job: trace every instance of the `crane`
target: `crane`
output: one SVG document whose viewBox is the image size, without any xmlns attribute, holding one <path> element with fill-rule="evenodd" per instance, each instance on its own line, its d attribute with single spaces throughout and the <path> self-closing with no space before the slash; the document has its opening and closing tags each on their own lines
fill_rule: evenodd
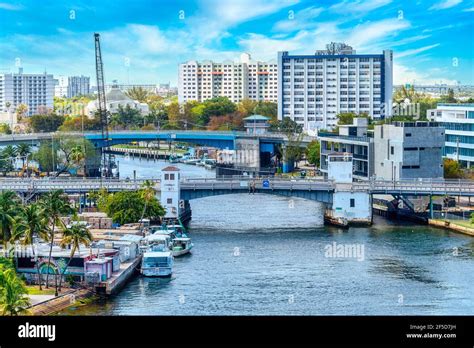
<svg viewBox="0 0 474 348">
<path fill-rule="evenodd" d="M 104 79 L 103 64 L 100 45 L 100 34 L 94 32 L 95 46 L 96 72 L 97 83 L 98 99 L 98 111 L 100 120 L 102 139 L 103 143 L 102 152 L 102 177 L 109 177 L 112 175 L 110 159 L 108 155 L 107 157 L 106 150 L 109 145 L 108 122 L 108 114 L 106 106 L 105 87 Z"/>
</svg>

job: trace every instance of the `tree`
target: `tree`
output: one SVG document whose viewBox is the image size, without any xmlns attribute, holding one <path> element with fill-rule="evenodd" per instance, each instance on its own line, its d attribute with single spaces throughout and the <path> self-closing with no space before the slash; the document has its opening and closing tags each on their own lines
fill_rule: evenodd
<svg viewBox="0 0 474 348">
<path fill-rule="evenodd" d="M 461 168 L 459 162 L 456 161 L 452 159 L 445 158 L 443 161 L 444 174 L 444 178 L 451 179 L 457 178 L 461 178 L 463 177 L 463 173 Z"/>
<path fill-rule="evenodd" d="M 0 124 L 0 133 L 5 134 L 12 134 L 12 131 L 9 125 L 5 123 L 1 123 L 3 124 Z"/>
<path fill-rule="evenodd" d="M 254 113 L 257 114 L 272 118 L 271 119 L 271 123 L 277 121 L 278 105 L 278 104 L 274 102 L 264 101 L 259 101 L 254 110 Z"/>
<path fill-rule="evenodd" d="M 456 103 L 458 102 L 456 98 L 455 99 L 454 91 L 451 87 L 450 89 L 449 87 L 447 95 L 444 95 L 440 96 L 439 101 L 441 103 Z"/>
<path fill-rule="evenodd" d="M 33 159 L 38 162 L 41 171 L 50 172 L 55 171 L 57 162 L 58 164 L 58 156 L 57 149 L 58 151 L 58 146 L 57 142 L 47 141 L 42 141 L 37 152 L 32 155 Z"/>
<path fill-rule="evenodd" d="M 154 197 L 148 201 L 146 209 L 145 208 L 145 203 L 141 191 L 123 191 L 107 195 L 105 211 L 109 217 L 119 224 L 134 223 L 138 221 L 142 218 L 149 218 L 151 220 L 157 221 L 164 215 L 165 211 L 156 198 Z M 142 212 L 145 209 L 145 213 Z"/>
<path fill-rule="evenodd" d="M 255 109 L 257 106 L 258 102 L 247 98 L 245 98 L 240 101 L 237 106 L 237 109 L 243 116 L 244 117 L 255 114 Z"/>
<path fill-rule="evenodd" d="M 59 127 L 63 124 L 64 120 L 63 116 L 52 114 L 46 115 L 42 114 L 40 115 L 33 115 L 29 120 L 31 126 L 34 132 L 53 132 L 57 131 Z"/>
<path fill-rule="evenodd" d="M 0 237 L 4 246 L 10 239 L 12 235 L 12 232 L 18 208 L 20 205 L 20 201 L 18 196 L 12 191 L 4 191 L 0 193 Z"/>
<path fill-rule="evenodd" d="M 145 89 L 142 87 L 133 87 L 125 93 L 128 96 L 132 99 L 141 102 L 146 102 L 148 98 L 149 94 L 149 92 Z"/>
<path fill-rule="evenodd" d="M 136 109 L 127 104 L 125 108 L 119 105 L 118 112 L 112 115 L 110 121 L 110 125 L 114 127 L 118 126 L 122 128 L 126 128 L 132 126 L 143 126 L 143 118 L 139 110 Z"/>
<path fill-rule="evenodd" d="M 53 249 L 54 238 L 56 230 L 55 229 L 56 225 L 60 225 L 61 223 L 60 217 L 63 215 L 67 215 L 73 213 L 73 209 L 70 205 L 67 197 L 62 190 L 56 190 L 46 194 L 42 199 L 41 202 L 42 207 L 47 215 L 49 219 L 49 235 L 50 247 L 48 259 L 48 270 L 46 278 L 46 288 L 50 287 L 48 281 L 51 267 L 52 247 Z M 56 283 L 56 297 L 57 295 L 57 281 Z"/>
<path fill-rule="evenodd" d="M 26 143 L 21 143 L 16 146 L 16 150 L 17 154 L 21 157 L 22 161 L 22 167 L 25 167 L 25 161 L 26 163 L 26 167 L 28 167 L 28 160 L 32 152 L 31 147 L 31 145 Z"/>
<path fill-rule="evenodd" d="M 22 207 L 19 209 L 19 213 L 14 222 L 13 234 L 11 240 L 14 241 L 20 241 L 22 245 L 33 245 L 34 239 L 35 237 L 39 237 L 44 240 L 48 240 L 47 227 L 48 218 L 45 214 L 44 209 L 37 203 L 33 203 Z M 38 262 L 36 262 L 37 276 L 40 291 L 42 289 L 40 271 Z M 36 248 L 32 247 L 33 259 L 34 257 L 36 260 L 35 249 Z"/>
<path fill-rule="evenodd" d="M 58 130 L 66 132 L 70 131 L 81 132 L 82 130 L 87 131 L 101 130 L 100 122 L 100 118 L 96 117 L 90 118 L 86 116 L 70 116 L 65 119 L 63 123 Z"/>
<path fill-rule="evenodd" d="M 220 116 L 232 113 L 237 110 L 237 106 L 226 97 L 214 97 L 216 98 L 209 99 L 204 102 L 204 107 L 203 112 L 199 119 L 199 124 L 203 125 L 207 125 L 209 121 L 211 116 Z"/>
<path fill-rule="evenodd" d="M 3 150 L 1 154 L 1 158 L 2 157 L 9 161 L 12 167 L 14 167 L 15 159 L 17 156 L 18 155 L 17 148 L 12 145 L 7 145 Z"/>
<path fill-rule="evenodd" d="M 62 232 L 62 239 L 60 243 L 60 247 L 64 248 L 69 245 L 71 246 L 71 251 L 69 259 L 66 265 L 61 274 L 59 281 L 59 291 L 61 291 L 62 279 L 74 256 L 76 250 L 80 251 L 80 246 L 82 243 L 85 247 L 89 247 L 91 243 L 93 238 L 91 233 L 86 226 L 77 222 L 79 221 L 74 221 L 74 224 L 69 227 L 65 226 Z"/>
<path fill-rule="evenodd" d="M 18 115 L 18 120 L 20 120 L 24 117 L 28 110 L 28 106 L 25 104 L 19 104 L 16 109 L 17 117 Z"/>
<path fill-rule="evenodd" d="M 306 154 L 308 162 L 316 167 L 320 167 L 320 142 L 317 140 L 313 140 L 308 146 L 306 150 Z"/>
<path fill-rule="evenodd" d="M 30 304 L 27 294 L 27 290 L 24 283 L 17 275 L 14 268 L 2 269 L 0 271 L 0 309 L 2 315 L 8 315 L 12 316 L 20 314 L 27 311 L 26 309 Z"/>
</svg>

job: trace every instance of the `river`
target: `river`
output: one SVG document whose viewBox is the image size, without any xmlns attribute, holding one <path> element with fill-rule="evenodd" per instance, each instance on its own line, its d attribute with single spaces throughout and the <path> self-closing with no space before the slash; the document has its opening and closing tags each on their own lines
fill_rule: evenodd
<svg viewBox="0 0 474 348">
<path fill-rule="evenodd" d="M 376 218 L 374 226 L 344 229 L 323 226 L 322 205 L 316 202 L 261 194 L 240 194 L 205 198 L 191 201 L 193 216 L 189 233 L 195 244 L 192 255 L 176 259 L 171 280 L 163 280 L 138 276 L 129 282 L 119 294 L 111 298 L 85 306 L 69 309 L 61 314 L 100 315 L 451 315 L 474 314 L 474 301 L 472 297 L 474 266 L 473 258 L 474 238 L 426 226 L 415 225 Z M 160 176 L 158 170 L 168 163 L 122 158 L 120 162 L 121 177 L 132 177 L 134 169 L 138 177 Z M 179 165 L 184 176 L 214 176 L 214 172 L 199 167 Z M 353 246 L 359 253 L 343 257 L 330 257 L 329 250 L 336 246 Z"/>
</svg>

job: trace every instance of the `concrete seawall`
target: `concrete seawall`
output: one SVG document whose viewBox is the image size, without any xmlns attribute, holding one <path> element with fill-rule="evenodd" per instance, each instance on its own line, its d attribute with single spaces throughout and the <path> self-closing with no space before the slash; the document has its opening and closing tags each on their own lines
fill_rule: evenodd
<svg viewBox="0 0 474 348">
<path fill-rule="evenodd" d="M 437 220 L 429 219 L 428 221 L 429 225 L 430 225 L 442 228 L 447 229 L 474 237 L 474 229 L 458 225 L 445 220 Z"/>
</svg>

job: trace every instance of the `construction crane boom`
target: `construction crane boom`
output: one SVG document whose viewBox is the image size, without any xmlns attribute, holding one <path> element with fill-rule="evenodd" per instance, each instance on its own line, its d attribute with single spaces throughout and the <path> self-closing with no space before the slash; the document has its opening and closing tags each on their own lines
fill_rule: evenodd
<svg viewBox="0 0 474 348">
<path fill-rule="evenodd" d="M 98 99 L 98 110 L 100 121 L 103 145 L 102 150 L 102 176 L 108 177 L 111 176 L 110 160 L 106 154 L 106 150 L 108 147 L 109 140 L 108 127 L 108 114 L 106 106 L 105 88 L 103 66 L 100 43 L 100 34 L 94 32 L 95 46 L 96 72 L 97 83 Z"/>
</svg>

